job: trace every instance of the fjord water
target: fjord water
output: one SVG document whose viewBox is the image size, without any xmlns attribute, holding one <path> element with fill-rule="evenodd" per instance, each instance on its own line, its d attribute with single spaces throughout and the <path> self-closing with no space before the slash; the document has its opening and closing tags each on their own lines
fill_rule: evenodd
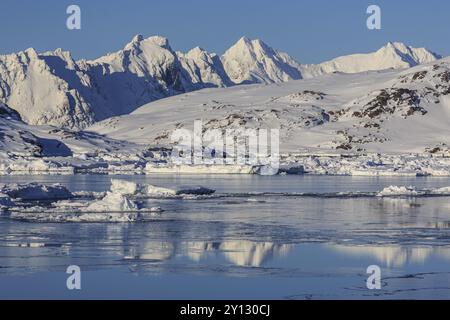
<svg viewBox="0 0 450 320">
<path fill-rule="evenodd" d="M 203 199 L 150 199 L 151 205 L 161 207 L 166 211 L 148 222 L 130 223 L 31 223 L 0 218 L 0 298 L 64 298 L 221 299 L 304 299 L 353 298 L 357 299 L 450 298 L 450 197 L 406 197 L 384 198 L 372 196 L 323 196 L 340 192 L 377 192 L 390 185 L 414 186 L 418 189 L 429 189 L 450 186 L 450 178 L 412 177 L 385 177 L 381 178 L 313 176 L 135 176 L 115 177 L 116 178 L 168 187 L 183 185 L 201 185 L 214 189 L 223 196 Z M 22 176 L 0 177 L 0 183 L 62 183 L 72 191 L 106 191 L 110 188 L 111 175 L 75 175 L 71 176 Z M 82 290 L 70 292 L 66 286 L 66 267 L 77 264 L 82 269 Z M 382 290 L 368 290 L 366 268 L 375 264 L 381 268 Z M 301 197 L 295 193 L 309 193 Z"/>
</svg>

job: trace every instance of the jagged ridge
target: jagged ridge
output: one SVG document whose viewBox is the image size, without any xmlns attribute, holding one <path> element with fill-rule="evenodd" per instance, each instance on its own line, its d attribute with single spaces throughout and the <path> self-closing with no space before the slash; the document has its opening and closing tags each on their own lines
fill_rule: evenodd
<svg viewBox="0 0 450 320">
<path fill-rule="evenodd" d="M 242 38 L 221 57 L 197 47 L 185 54 L 173 51 L 167 39 L 159 36 L 146 38 L 138 34 L 121 50 L 91 61 L 74 61 L 69 52 L 58 49 L 52 52 L 38 53 L 33 49 L 13 54 L 0 56 L 0 101 L 17 111 L 25 122 L 32 124 L 49 124 L 54 126 L 81 129 L 94 123 L 111 117 L 130 113 L 140 106 L 152 101 L 169 96 L 209 87 L 226 87 L 238 84 L 265 83 L 273 83 L 312 77 L 338 71 L 350 73 L 391 68 L 404 68 L 432 61 L 441 57 L 425 49 L 415 49 L 399 43 L 391 43 L 372 54 L 347 56 L 317 65 L 302 65 L 287 54 L 276 50 L 261 41 Z"/>
</svg>

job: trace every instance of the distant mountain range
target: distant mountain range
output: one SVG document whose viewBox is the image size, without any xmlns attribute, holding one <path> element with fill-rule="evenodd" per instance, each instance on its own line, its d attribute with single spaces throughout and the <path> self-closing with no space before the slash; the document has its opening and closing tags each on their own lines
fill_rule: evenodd
<svg viewBox="0 0 450 320">
<path fill-rule="evenodd" d="M 82 129 L 99 121 L 115 116 L 129 114 L 141 106 L 155 100 L 204 88 L 223 87 L 245 84 L 286 82 L 290 80 L 307 79 L 334 72 L 355 73 L 393 68 L 398 69 L 411 67 L 440 59 L 440 56 L 424 48 L 413 48 L 401 43 L 390 43 L 374 53 L 350 55 L 315 65 L 301 64 L 287 54 L 276 50 L 259 40 L 253 40 L 243 37 L 221 56 L 206 51 L 198 47 L 191 50 L 187 53 L 175 52 L 166 38 L 158 36 L 147 38 L 138 35 L 120 51 L 90 61 L 84 60 L 75 61 L 69 52 L 58 49 L 52 52 L 38 53 L 33 49 L 7 55 L 0 55 L 0 102 L 4 104 L 3 110 L 15 110 L 26 123 L 77 129 Z"/>
</svg>

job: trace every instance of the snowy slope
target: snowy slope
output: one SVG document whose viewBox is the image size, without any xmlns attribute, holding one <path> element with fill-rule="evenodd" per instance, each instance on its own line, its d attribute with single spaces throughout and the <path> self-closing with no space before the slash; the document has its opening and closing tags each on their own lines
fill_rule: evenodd
<svg viewBox="0 0 450 320">
<path fill-rule="evenodd" d="M 88 154 L 138 153 L 143 148 L 130 143 L 118 141 L 93 133 L 80 131 L 76 131 L 43 125 L 29 125 L 23 122 L 17 112 L 0 103 L 0 158 L 8 154 L 15 156 L 34 157 L 63 157 L 82 156 Z"/>
<path fill-rule="evenodd" d="M 356 74 L 332 74 L 313 79 L 293 81 L 281 84 L 240 86 L 222 89 L 206 89 L 157 101 L 144 106 L 127 116 L 113 118 L 94 125 L 89 129 L 115 139 L 147 144 L 169 144 L 170 133 L 177 128 L 193 129 L 194 120 L 203 119 L 204 127 L 209 129 L 252 128 L 280 128 L 281 150 L 285 153 L 362 153 L 367 152 L 400 153 L 416 152 L 420 153 L 447 152 L 450 144 L 450 59 L 444 59 L 438 62 L 398 71 L 394 70 Z"/>
<path fill-rule="evenodd" d="M 0 55 L 0 102 L 6 103 L 11 108 L 18 111 L 24 121 L 30 124 L 42 124 L 68 128 L 81 129 L 107 118 L 130 113 L 140 106 L 159 99 L 204 88 L 232 86 L 236 84 L 263 83 L 275 83 L 304 78 L 309 78 L 338 71 L 351 73 L 370 70 L 380 70 L 390 68 L 403 68 L 435 60 L 438 56 L 425 49 L 415 49 L 399 43 L 390 44 L 373 54 L 347 56 L 318 65 L 301 65 L 287 54 L 277 51 L 261 41 L 242 38 L 221 57 L 197 47 L 186 53 L 174 52 L 166 38 L 158 36 L 147 38 L 137 35 L 123 49 L 91 61 L 74 61 L 69 52 L 58 49 L 52 52 L 38 53 L 32 49 L 9 55 Z"/>
</svg>

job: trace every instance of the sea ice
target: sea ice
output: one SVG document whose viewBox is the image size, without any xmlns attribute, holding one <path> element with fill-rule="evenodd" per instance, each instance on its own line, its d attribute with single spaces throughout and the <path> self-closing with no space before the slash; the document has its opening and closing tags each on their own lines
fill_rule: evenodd
<svg viewBox="0 0 450 320">
<path fill-rule="evenodd" d="M 125 195 L 134 195 L 139 192 L 140 186 L 136 183 L 132 182 L 123 180 L 116 179 L 112 179 L 111 182 L 112 183 L 111 188 L 111 192 L 116 194 Z"/>
<path fill-rule="evenodd" d="M 137 203 L 129 199 L 125 196 L 121 194 L 110 192 L 108 192 L 104 198 L 100 200 L 97 200 L 88 205 L 83 211 L 88 212 L 109 212 L 107 213 L 114 212 L 130 212 L 139 210 Z"/>
<path fill-rule="evenodd" d="M 419 193 L 416 189 L 415 187 L 397 186 L 390 186 L 385 188 L 381 191 L 376 195 L 380 197 L 401 196 L 415 196 L 419 195 Z"/>
<path fill-rule="evenodd" d="M 45 185 L 34 183 L 29 184 L 17 184 L 5 185 L 0 187 L 0 192 L 7 195 L 12 198 L 19 199 L 27 201 L 40 200 L 55 200 L 68 199 L 73 197 L 73 194 L 65 187 L 60 184 Z"/>
<path fill-rule="evenodd" d="M 184 195 L 209 195 L 215 193 L 215 190 L 214 190 L 200 186 L 181 186 L 176 188 L 170 189 L 172 188 L 167 188 L 151 185 L 146 185 L 143 189 L 143 195 L 146 195 L 160 197 L 170 197 Z"/>
<path fill-rule="evenodd" d="M 443 196 L 450 195 L 450 187 L 445 187 L 441 188 L 433 189 L 431 192 L 431 194 L 436 195 L 441 195 Z"/>
</svg>

